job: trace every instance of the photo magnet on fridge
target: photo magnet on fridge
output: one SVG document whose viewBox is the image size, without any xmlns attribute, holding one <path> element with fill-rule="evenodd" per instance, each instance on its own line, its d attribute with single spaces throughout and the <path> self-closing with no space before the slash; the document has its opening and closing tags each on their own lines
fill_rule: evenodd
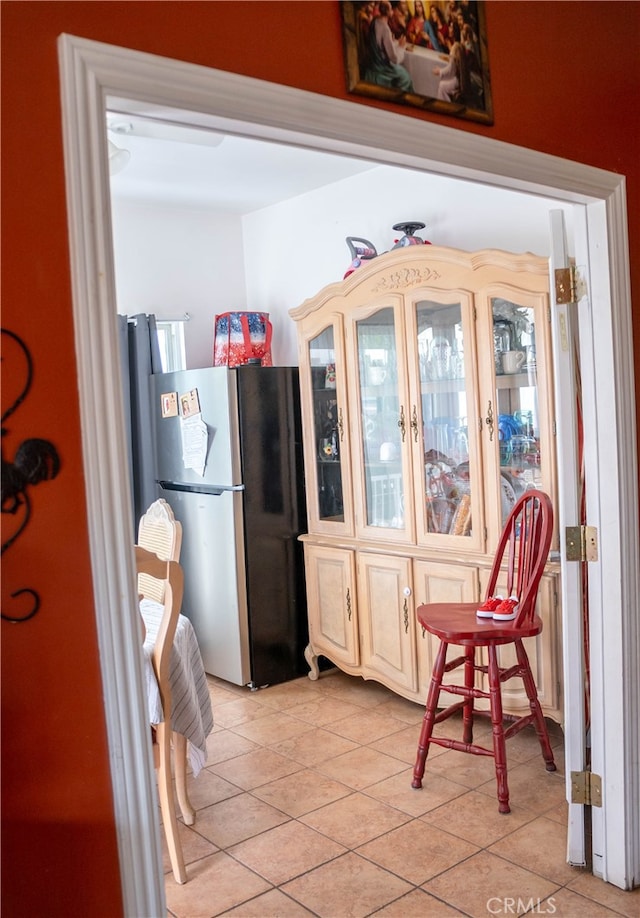
<svg viewBox="0 0 640 918">
<path fill-rule="evenodd" d="M 193 389 L 186 393 L 180 396 L 181 412 L 184 418 L 190 417 L 200 412 L 199 398 L 197 389 Z"/>
<path fill-rule="evenodd" d="M 173 392 L 169 393 L 163 393 L 161 396 L 161 410 L 163 418 L 176 417 L 178 413 L 177 392 Z"/>
</svg>

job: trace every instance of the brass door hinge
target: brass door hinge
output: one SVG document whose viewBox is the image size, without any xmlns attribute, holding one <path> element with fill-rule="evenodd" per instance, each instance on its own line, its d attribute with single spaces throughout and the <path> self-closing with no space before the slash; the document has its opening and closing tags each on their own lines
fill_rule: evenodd
<svg viewBox="0 0 640 918">
<path fill-rule="evenodd" d="M 555 300 L 557 305 L 562 305 L 577 302 L 577 292 L 576 275 L 575 266 L 567 267 L 555 269 Z"/>
<path fill-rule="evenodd" d="M 577 804 L 600 807 L 602 806 L 602 796 L 601 777 L 594 773 L 586 771 L 582 772 L 571 771 L 571 802 Z"/>
<path fill-rule="evenodd" d="M 587 287 L 585 278 L 580 273 L 574 264 L 569 267 L 555 269 L 554 273 L 555 283 L 555 301 L 556 305 L 564 305 L 578 302 L 583 297 L 587 295 Z"/>
<path fill-rule="evenodd" d="M 595 562 L 598 558 L 597 528 L 588 526 L 577 526 L 573 527 L 566 527 L 565 531 L 566 535 L 566 561 Z"/>
</svg>

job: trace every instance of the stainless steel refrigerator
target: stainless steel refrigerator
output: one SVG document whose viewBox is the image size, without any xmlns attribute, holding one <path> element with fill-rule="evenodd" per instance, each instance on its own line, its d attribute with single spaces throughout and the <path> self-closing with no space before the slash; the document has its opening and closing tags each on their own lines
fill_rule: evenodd
<svg viewBox="0 0 640 918">
<path fill-rule="evenodd" d="M 298 368 L 249 366 L 235 368 L 215 367 L 151 376 L 151 389 L 158 495 L 168 501 L 184 529 L 180 560 L 185 574 L 183 613 L 192 620 L 207 672 L 233 683 L 254 688 L 286 681 L 305 672 L 304 649 L 308 640 L 303 554 L 298 536 L 306 530 L 306 520 L 298 375 Z"/>
</svg>

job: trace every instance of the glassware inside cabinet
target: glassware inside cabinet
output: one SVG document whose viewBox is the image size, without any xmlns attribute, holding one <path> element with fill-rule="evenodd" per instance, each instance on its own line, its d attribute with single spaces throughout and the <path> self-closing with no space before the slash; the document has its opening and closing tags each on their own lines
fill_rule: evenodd
<svg viewBox="0 0 640 918">
<path fill-rule="evenodd" d="M 316 459 L 319 519 L 344 523 L 343 482 L 341 464 L 341 452 L 343 436 L 343 417 L 336 390 L 337 372 L 335 355 L 334 330 L 331 325 L 309 342 L 309 354 L 311 370 L 313 406 L 314 440 L 316 447 Z"/>
<path fill-rule="evenodd" d="M 427 300 L 416 303 L 417 348 L 419 365 L 424 454 L 424 490 L 427 513 L 427 530 L 432 533 L 468 537 L 472 532 L 468 413 L 465 377 L 464 338 L 461 303 L 440 303 Z"/>
<path fill-rule="evenodd" d="M 492 298 L 496 399 L 500 468 L 501 515 L 503 524 L 517 498 L 528 488 L 542 488 L 540 444 L 540 418 L 539 414 L 534 309 L 500 298 Z"/>
<path fill-rule="evenodd" d="M 401 455 L 402 440 L 407 432 L 408 422 L 399 403 L 397 372 L 397 352 L 394 313 L 393 308 L 382 308 L 371 316 L 356 323 L 360 385 L 360 404 L 367 525 L 373 527 L 403 529 L 405 525 L 404 496 Z M 405 422 L 404 435 L 402 430 L 403 417 Z"/>
</svg>

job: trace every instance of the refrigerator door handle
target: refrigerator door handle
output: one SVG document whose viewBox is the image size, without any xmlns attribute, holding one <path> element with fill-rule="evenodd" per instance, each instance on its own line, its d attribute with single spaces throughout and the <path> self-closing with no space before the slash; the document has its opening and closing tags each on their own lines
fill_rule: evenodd
<svg viewBox="0 0 640 918">
<path fill-rule="evenodd" d="M 243 491 L 245 488 L 244 484 L 231 486 L 222 485 L 218 486 L 212 486 L 193 484 L 186 484 L 177 482 L 162 480 L 156 480 L 156 483 L 164 490 L 169 490 L 205 494 L 215 496 L 219 496 L 223 493 L 229 491 L 233 492 L 238 491 Z"/>
</svg>

